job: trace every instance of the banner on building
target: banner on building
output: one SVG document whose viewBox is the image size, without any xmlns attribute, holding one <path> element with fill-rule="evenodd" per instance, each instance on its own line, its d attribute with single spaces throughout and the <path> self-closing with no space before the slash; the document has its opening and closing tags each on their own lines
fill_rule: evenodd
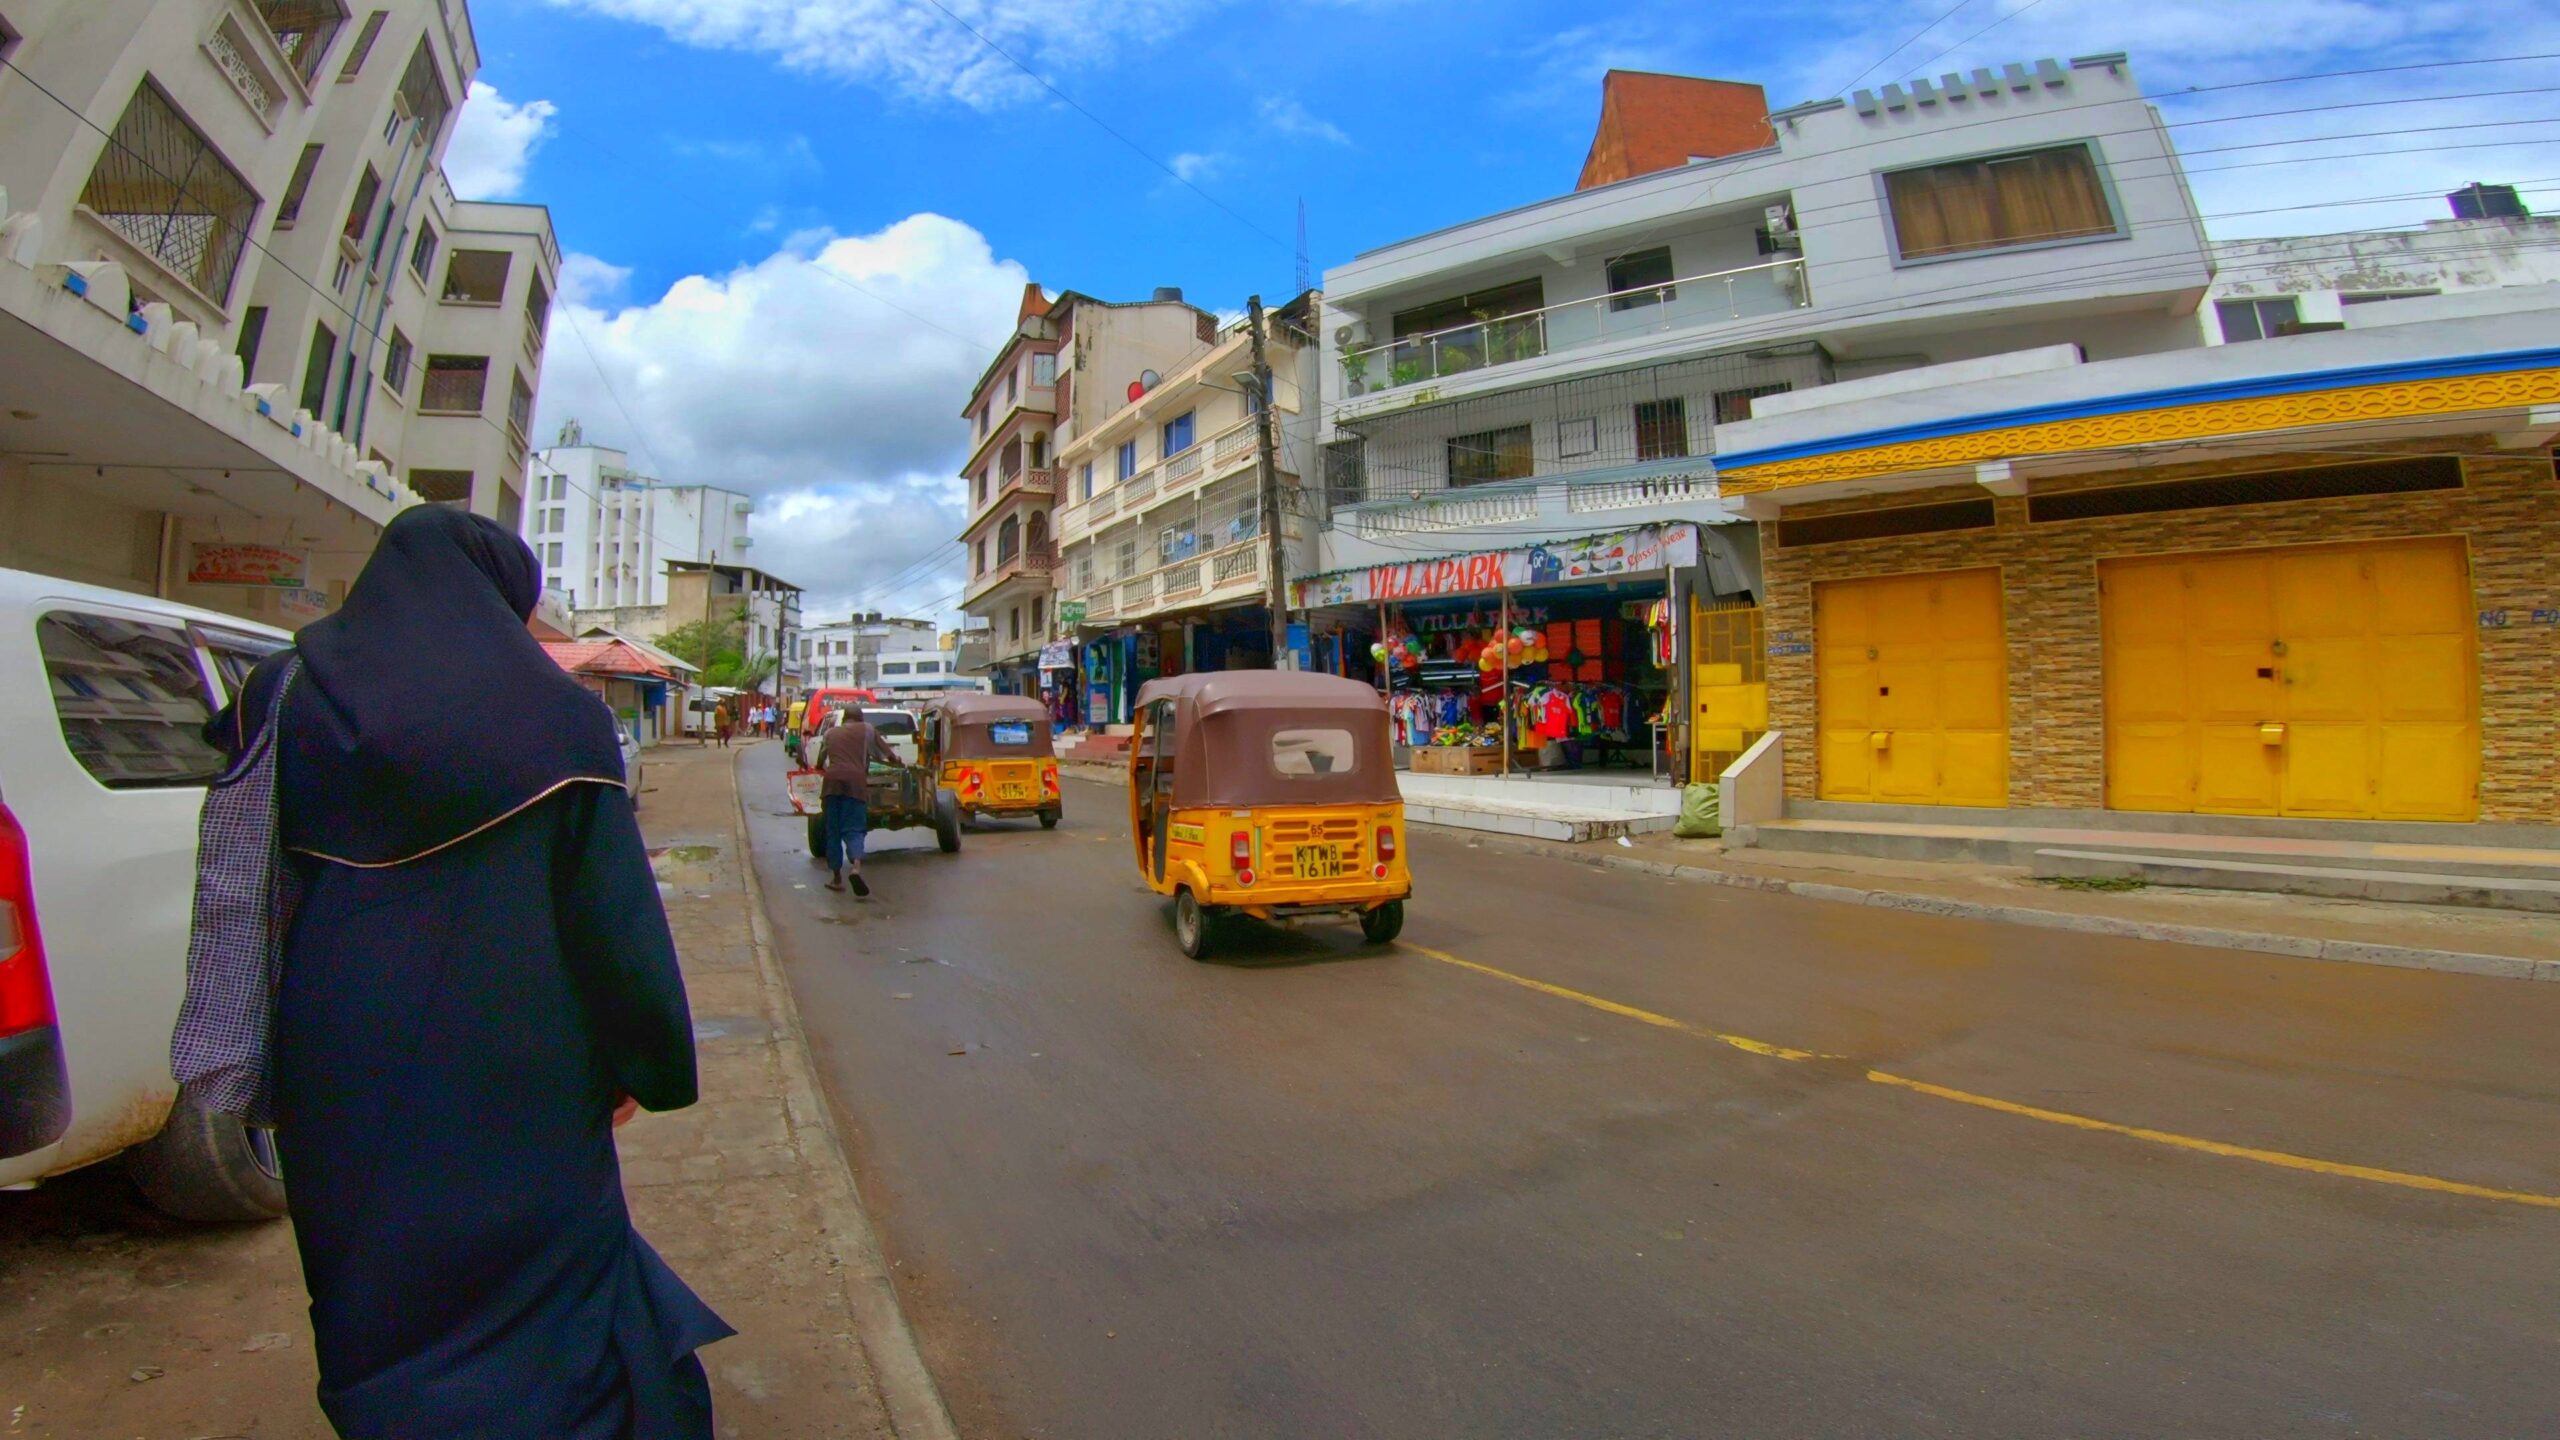
<svg viewBox="0 0 2560 1440">
<path fill-rule="evenodd" d="M 289 588 L 278 591 L 279 607 L 285 615 L 305 620 L 321 618 L 330 612 L 331 598 L 326 591 L 302 588 Z"/>
<path fill-rule="evenodd" d="M 192 585 L 227 586 L 300 590 L 308 588 L 309 552 L 259 544 L 192 542 L 187 580 Z"/>
<path fill-rule="evenodd" d="M 1057 617 L 1059 624 L 1065 627 L 1081 626 L 1085 623 L 1087 614 L 1087 602 L 1081 599 L 1062 599 L 1057 604 Z"/>
<path fill-rule="evenodd" d="M 1694 524 L 1681 523 L 1547 542 L 1518 549 L 1439 557 L 1331 573 L 1293 582 L 1293 605 L 1314 606 L 1408 600 L 1484 593 L 1536 585 L 1600 579 L 1696 565 L 1700 541 Z"/>
<path fill-rule="evenodd" d="M 1046 643 L 1038 656 L 1038 668 L 1044 671 L 1057 670 L 1071 670 L 1075 668 L 1072 641 L 1058 640 Z"/>
</svg>

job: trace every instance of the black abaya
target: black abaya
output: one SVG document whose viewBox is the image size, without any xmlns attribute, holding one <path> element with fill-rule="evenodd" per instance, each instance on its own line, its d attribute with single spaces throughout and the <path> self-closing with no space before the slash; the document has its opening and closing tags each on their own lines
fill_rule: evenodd
<svg viewBox="0 0 2560 1440">
<path fill-rule="evenodd" d="M 710 1400 L 695 1350 L 733 1332 L 678 1279 L 630 1226 L 609 1116 L 622 1095 L 658 1112 L 697 1099 L 691 1023 L 677 959 L 601 703 L 578 689 L 524 633 L 531 555 L 500 526 L 455 512 L 415 510 L 395 518 L 343 611 L 300 637 L 304 670 L 280 713 L 279 818 L 306 885 L 277 988 L 273 1079 L 279 1146 L 309 1294 L 324 1411 L 350 1440 L 710 1440 Z M 230 741 L 256 732 L 271 706 L 282 656 L 260 667 L 238 711 L 214 725 Z"/>
</svg>

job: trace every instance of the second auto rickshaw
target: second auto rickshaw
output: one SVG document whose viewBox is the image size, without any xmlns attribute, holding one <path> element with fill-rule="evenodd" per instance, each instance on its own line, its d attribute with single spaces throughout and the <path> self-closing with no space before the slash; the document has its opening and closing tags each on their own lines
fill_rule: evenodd
<svg viewBox="0 0 2560 1440">
<path fill-rule="evenodd" d="M 1137 860 L 1148 885 L 1175 898 L 1176 941 L 1195 960 L 1209 956 L 1229 915 L 1286 921 L 1323 916 L 1355 918 L 1371 943 L 1386 943 L 1399 933 L 1412 883 L 1404 852 L 1404 813 L 1393 769 L 1388 714 L 1378 692 L 1359 682 L 1310 672 L 1210 672 L 1153 681 L 1140 691 L 1130 753 L 1130 805 Z"/>
<path fill-rule="evenodd" d="M 981 816 L 1037 816 L 1044 828 L 1054 828 L 1063 814 L 1060 779 L 1048 712 L 1038 701 L 1026 697 L 955 693 L 930 703 L 921 717 L 923 762 L 937 770 L 940 786 L 954 794 L 963 816 L 973 820 Z"/>
</svg>

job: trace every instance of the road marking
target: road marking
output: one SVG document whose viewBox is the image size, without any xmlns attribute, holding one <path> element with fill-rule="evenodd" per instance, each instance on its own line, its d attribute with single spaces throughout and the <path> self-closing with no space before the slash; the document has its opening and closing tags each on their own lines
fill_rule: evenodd
<svg viewBox="0 0 2560 1440">
<path fill-rule="evenodd" d="M 2181 1150 L 2339 1178 L 2546 1209 L 2560 1209 L 2560 1195 L 2502 1189 L 2427 1175 L 2327 1160 L 2125 1124 L 1947 1087 L 1869 1068 L 1862 1073 L 1867 1081 L 1923 1096 L 2084 1131 L 2114 1135 Z M 1617 1016 L 1715 1042 L 1756 1055 L 1791 1062 L 1847 1059 L 1841 1056 L 1775 1044 L 1712 1029 L 1404 941 L 1399 947 L 1430 959 Z"/>
</svg>

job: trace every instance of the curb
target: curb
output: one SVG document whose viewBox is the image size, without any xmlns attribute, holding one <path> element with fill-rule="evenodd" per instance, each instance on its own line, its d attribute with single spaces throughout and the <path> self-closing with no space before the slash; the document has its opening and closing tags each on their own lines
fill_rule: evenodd
<svg viewBox="0 0 2560 1440">
<path fill-rule="evenodd" d="M 1608 854 L 1561 857 L 1597 868 L 1614 868 L 1665 878 L 1960 919 L 1992 921 L 2053 930 L 2333 961 L 2513 979 L 2560 982 L 2560 961 L 2390 945 L 2065 912 L 1754 875 Z"/>
<path fill-rule="evenodd" d="M 902 1310 L 830 1112 L 820 1092 L 795 999 L 777 959 L 747 829 L 744 788 L 736 785 L 733 759 L 733 837 L 748 898 L 753 951 L 762 988 L 774 1014 L 778 1053 L 784 1073 L 785 1103 L 796 1138 L 813 1135 L 825 1154 L 813 1156 L 805 1143 L 801 1151 L 830 1181 L 820 1202 L 851 1316 L 897 1440 L 959 1440 L 957 1431 Z"/>
</svg>

